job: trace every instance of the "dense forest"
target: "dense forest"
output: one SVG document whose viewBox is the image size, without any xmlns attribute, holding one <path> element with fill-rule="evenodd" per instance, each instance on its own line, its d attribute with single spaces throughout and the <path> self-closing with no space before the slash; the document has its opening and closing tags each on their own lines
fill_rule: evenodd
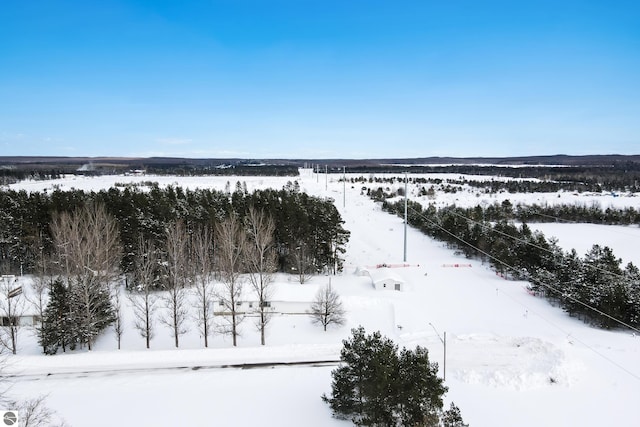
<svg viewBox="0 0 640 427">
<path fill-rule="evenodd" d="M 312 197 L 300 191 L 296 181 L 279 190 L 269 189 L 250 192 L 238 181 L 233 191 L 228 185 L 228 191 L 217 191 L 205 189 L 190 190 L 172 186 L 161 188 L 154 182 L 143 188 L 131 185 L 93 192 L 55 190 L 47 193 L 8 190 L 0 191 L 0 268 L 6 273 L 32 272 L 40 254 L 54 252 L 50 226 L 54 218 L 64 212 L 72 212 L 92 202 L 102 204 L 117 221 L 123 245 L 121 268 L 124 273 L 131 273 L 133 266 L 133 256 L 140 237 L 153 243 L 157 247 L 165 247 L 166 228 L 177 220 L 183 220 L 188 232 L 202 226 L 212 226 L 234 213 L 242 220 L 252 206 L 273 217 L 276 223 L 275 240 L 278 256 L 279 271 L 293 271 L 301 263 L 298 255 L 302 252 L 311 270 L 333 272 L 342 268 L 342 254 L 350 233 L 342 228 L 343 221 L 331 200 Z"/>
</svg>

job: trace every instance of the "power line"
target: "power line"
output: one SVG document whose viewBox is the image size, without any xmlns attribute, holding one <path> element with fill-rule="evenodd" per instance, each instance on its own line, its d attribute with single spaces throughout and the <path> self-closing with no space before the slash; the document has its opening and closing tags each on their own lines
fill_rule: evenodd
<svg viewBox="0 0 640 427">
<path fill-rule="evenodd" d="M 421 217 L 430 223 L 463 243 L 494 260 L 515 271 L 517 271 L 517 269 L 491 255 L 445 229 L 427 218 L 421 213 L 412 208 L 411 209 Z M 602 358 L 615 366 L 634 378 L 640 381 L 640 376 L 639 376 L 625 367 L 597 350 L 585 342 L 575 337 L 574 338 L 587 348 Z M 567 296 L 569 299 L 597 312 L 634 331 L 640 333 L 638 329 L 597 309 L 570 296 Z M 568 333 L 552 322 L 531 310 L 537 315 L 548 323 L 565 333 Z M 562 294 L 563 293 L 552 286 L 544 283 L 538 280 L 539 284 Z M 503 292 L 506 295 L 515 301 L 511 296 Z M 529 310 L 529 307 L 518 302 L 520 304 L 528 308 Z"/>
<path fill-rule="evenodd" d="M 602 353 L 595 348 L 584 341 L 573 335 L 568 331 L 545 317 L 535 310 L 534 310 L 529 306 L 517 300 L 507 292 L 501 289 L 501 293 L 509 298 L 515 303 L 524 307 L 529 311 L 550 325 L 568 336 L 570 336 L 591 351 L 605 360 L 623 371 L 634 378 L 640 381 L 640 376 L 638 375 L 619 363 Z"/>
<path fill-rule="evenodd" d="M 429 223 L 448 234 L 459 241 L 491 259 L 503 265 L 509 269 L 518 272 L 518 269 L 497 258 L 468 242 L 426 217 L 423 213 L 418 211 L 413 208 L 408 208 Z M 530 277 L 530 279 L 547 288 L 564 296 L 569 299 L 634 331 L 640 333 L 640 330 L 604 312 L 569 295 L 564 295 L 563 292 L 548 284 Z M 625 367 L 578 338 L 574 336 L 574 339 L 597 355 L 637 380 L 640 380 L 639 376 Z M 493 231 L 521 242 L 532 246 L 555 255 L 553 251 L 519 238 L 494 229 L 458 213 L 453 210 L 448 210 L 468 221 L 478 224 L 484 228 L 488 228 Z M 532 310 L 531 311 L 543 320 L 564 333 L 569 333 L 559 326 Z M 599 268 L 595 266 L 590 266 L 612 275 L 624 278 L 625 277 Z M 525 307 L 529 310 L 529 307 L 517 301 L 510 295 L 503 291 L 504 294 L 517 303 Z"/>
<path fill-rule="evenodd" d="M 518 242 L 523 243 L 536 248 L 543 251 L 555 256 L 556 254 L 553 250 L 546 248 L 521 238 L 514 236 L 508 234 L 494 228 L 486 225 L 485 223 L 481 223 L 465 216 L 457 212 L 453 209 L 447 209 L 447 211 L 468 221 L 481 226 L 483 229 L 487 229 L 491 231 L 512 239 Z M 585 263 L 584 265 L 590 268 L 623 280 L 627 278 L 624 275 L 613 272 L 601 267 L 594 265 Z"/>
<path fill-rule="evenodd" d="M 613 321 L 634 331 L 640 334 L 640 330 L 631 325 L 604 312 L 586 303 L 585 303 L 570 295 L 566 295 L 561 291 L 552 286 L 541 281 L 530 277 L 529 278 L 538 284 L 559 294 L 570 300 L 583 306 L 599 314 L 608 318 Z M 464 244 L 502 265 L 508 269 L 519 273 L 519 270 L 485 251 L 475 246 L 436 223 L 432 221 L 416 210 L 412 208 L 409 208 L 425 220 Z"/>
</svg>

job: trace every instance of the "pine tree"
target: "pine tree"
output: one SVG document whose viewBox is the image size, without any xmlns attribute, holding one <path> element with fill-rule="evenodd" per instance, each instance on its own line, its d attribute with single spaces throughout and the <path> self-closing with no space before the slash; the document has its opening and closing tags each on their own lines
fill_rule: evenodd
<svg viewBox="0 0 640 427">
<path fill-rule="evenodd" d="M 71 327 L 70 310 L 68 290 L 62 280 L 58 279 L 53 282 L 49 295 L 49 301 L 45 309 L 41 327 L 39 330 L 39 342 L 42 347 L 45 354 L 55 355 L 61 346 L 65 352 L 67 346 L 71 343 L 72 339 L 71 334 Z"/>
<path fill-rule="evenodd" d="M 94 278 L 87 275 L 80 279 L 75 280 L 70 287 L 69 291 L 72 328 L 72 342 L 77 342 L 83 345 L 87 344 L 87 349 L 91 350 L 96 338 L 110 325 L 114 322 L 115 317 L 109 289 L 97 282 Z"/>
<path fill-rule="evenodd" d="M 323 394 L 322 399 L 329 404 L 335 416 L 341 419 L 349 419 L 358 425 L 384 425 L 388 426 L 403 425 L 412 426 L 416 425 L 433 426 L 438 425 L 442 411 L 442 397 L 447 390 L 441 379 L 437 377 L 437 364 L 429 362 L 427 350 L 418 346 L 414 351 L 403 349 L 398 355 L 398 348 L 390 339 L 383 337 L 378 331 L 370 335 L 365 334 L 364 328 L 360 327 L 352 330 L 352 338 L 343 341 L 343 348 L 341 352 L 341 366 L 332 372 L 332 391 L 331 398 Z"/>
<path fill-rule="evenodd" d="M 633 326 L 638 327 L 640 324 L 640 271 L 634 264 L 630 263 L 625 267 L 624 275 L 626 282 L 628 297 L 625 307 L 625 313 L 624 320 Z"/>
<path fill-rule="evenodd" d="M 462 418 L 459 408 L 452 402 L 448 411 L 444 411 L 442 418 L 442 427 L 468 427 L 468 424 L 465 424 Z"/>
<path fill-rule="evenodd" d="M 613 253 L 609 247 L 602 247 L 596 244 L 591 249 L 585 256 L 584 264 L 585 270 L 585 284 L 580 295 L 580 300 L 606 313 L 615 317 L 620 317 L 622 314 L 618 311 L 627 298 L 624 291 L 624 286 L 620 277 L 622 274 L 620 267 L 621 260 L 615 257 Z M 608 328 L 612 327 L 614 323 L 610 318 L 600 315 L 596 315 L 594 321 L 601 326 Z M 590 312 L 584 312 L 590 317 L 595 316 Z"/>
<path fill-rule="evenodd" d="M 352 330 L 352 339 L 344 340 L 341 352 L 341 361 L 343 365 L 333 372 L 332 397 L 322 397 L 330 406 L 336 416 L 340 418 L 350 419 L 358 424 L 369 425 L 377 420 L 378 415 L 382 412 L 376 402 L 375 392 L 378 387 L 386 388 L 389 386 L 388 381 L 377 381 L 383 364 L 381 360 L 390 353 L 395 354 L 397 348 L 389 339 L 383 338 L 378 331 L 370 335 L 365 335 L 365 329 L 361 326 Z"/>
<path fill-rule="evenodd" d="M 404 348 L 400 354 L 399 362 L 397 407 L 403 425 L 434 425 L 437 421 L 439 412 L 443 405 L 442 397 L 448 389 L 443 385 L 443 380 L 437 376 L 438 364 L 429 362 L 427 349 L 419 346 L 413 351 Z"/>
</svg>

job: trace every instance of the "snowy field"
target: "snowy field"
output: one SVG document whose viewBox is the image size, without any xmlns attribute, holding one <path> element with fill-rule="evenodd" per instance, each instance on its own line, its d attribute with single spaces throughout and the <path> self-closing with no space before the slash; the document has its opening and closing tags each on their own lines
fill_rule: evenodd
<svg viewBox="0 0 640 427">
<path fill-rule="evenodd" d="M 461 409 L 465 421 L 475 427 L 637 425 L 637 399 L 640 394 L 640 338 L 626 331 L 611 332 L 593 329 L 525 291 L 525 283 L 502 280 L 479 262 L 466 260 L 415 230 L 408 229 L 407 267 L 392 271 L 405 282 L 403 291 L 376 291 L 367 279 L 355 274 L 357 267 L 403 261 L 403 223 L 361 194 L 361 184 L 343 186 L 338 175 L 318 176 L 302 170 L 301 189 L 315 195 L 332 197 L 352 235 L 347 246 L 345 271 L 339 276 L 319 276 L 303 286 L 288 276 L 278 276 L 275 300 L 311 301 L 318 287 L 330 281 L 342 298 L 349 315 L 347 325 L 324 332 L 305 316 L 276 316 L 268 328 L 266 347 L 259 346 L 259 335 L 250 318 L 245 320 L 238 348 L 232 348 L 229 338 L 214 335 L 211 349 L 203 349 L 197 331 L 186 335 L 179 350 L 173 349 L 169 330 L 159 325 L 151 350 L 145 350 L 143 340 L 131 326 L 125 331 L 122 350 L 118 351 L 111 331 L 100 338 L 93 353 L 84 351 L 50 357 L 39 355 L 35 340 L 23 330 L 19 355 L 8 358 L 7 373 L 14 375 L 11 392 L 15 397 L 48 394 L 47 403 L 74 426 L 346 426 L 350 423 L 333 419 L 328 407 L 319 396 L 330 391 L 332 360 L 338 360 L 342 340 L 350 335 L 350 329 L 362 324 L 368 332 L 379 330 L 402 346 L 425 345 L 443 373 L 443 346 L 437 333 L 447 333 L 446 402 L 454 401 Z M 35 192 L 54 187 L 96 190 L 127 181 L 155 181 L 161 184 L 224 189 L 226 182 L 245 181 L 248 189 L 282 186 L 295 178 L 207 177 L 192 178 L 120 176 L 20 183 L 11 187 Z M 562 247 L 574 247 L 581 255 L 595 243 L 609 245 L 617 256 L 638 265 L 637 228 L 544 224 L 538 226 L 548 237 L 557 236 Z M 506 193 L 489 199 L 490 204 L 501 197 L 532 203 L 544 198 L 550 203 L 597 203 L 639 207 L 640 198 L 562 193 L 515 195 Z M 436 202 L 473 206 L 483 199 L 472 191 L 436 195 Z M 312 364 L 245 369 L 223 366 L 253 363 L 305 361 Z M 470 267 L 447 267 L 469 263 Z"/>
<path fill-rule="evenodd" d="M 535 224 L 530 224 L 531 228 L 541 231 L 548 239 L 554 237 L 558 239 L 558 244 L 565 250 L 575 249 L 579 256 L 583 256 L 589 251 L 594 243 L 612 248 L 616 257 L 622 259 L 622 267 L 631 261 L 635 266 L 640 266 L 640 255 L 637 244 L 634 245 L 633 242 L 640 242 L 640 229 L 637 225 L 627 226 L 612 226 L 592 224 L 537 223 Z"/>
</svg>

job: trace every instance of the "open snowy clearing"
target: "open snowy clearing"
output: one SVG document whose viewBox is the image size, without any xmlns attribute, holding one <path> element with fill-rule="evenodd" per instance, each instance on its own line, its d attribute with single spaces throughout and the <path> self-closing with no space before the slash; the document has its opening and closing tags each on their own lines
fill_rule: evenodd
<svg viewBox="0 0 640 427">
<path fill-rule="evenodd" d="M 259 346 L 259 336 L 250 318 L 245 320 L 238 348 L 231 348 L 230 339 L 214 335 L 211 349 L 204 349 L 195 328 L 181 342 L 181 350 L 173 349 L 169 330 L 159 325 L 151 350 L 145 350 L 143 341 L 131 326 L 125 332 L 122 351 L 116 350 L 116 342 L 111 331 L 100 338 L 94 351 L 48 357 L 39 355 L 36 341 L 23 331 L 19 356 L 8 357 L 7 374 L 15 375 L 11 393 L 16 396 L 49 395 L 47 402 L 73 426 L 219 425 L 342 426 L 350 423 L 333 419 L 319 395 L 330 391 L 332 366 L 241 369 L 189 369 L 195 367 L 251 363 L 337 360 L 343 338 L 349 337 L 351 328 L 362 324 L 368 332 L 379 330 L 402 346 L 425 345 L 443 373 L 443 346 L 438 334 L 447 333 L 446 385 L 450 388 L 445 399 L 456 401 L 466 422 L 473 426 L 599 426 L 605 424 L 633 425 L 637 417 L 635 407 L 640 390 L 640 338 L 624 331 L 611 332 L 593 329 L 525 291 L 526 283 L 503 280 L 478 261 L 464 259 L 413 229 L 408 229 L 407 267 L 392 270 L 404 283 L 404 291 L 375 290 L 368 278 L 355 275 L 357 267 L 401 263 L 403 254 L 403 220 L 383 212 L 375 203 L 360 194 L 360 184 L 342 186 L 337 175 L 317 176 L 302 170 L 301 189 L 315 195 L 333 197 L 352 235 L 347 247 L 345 272 L 337 276 L 319 276 L 302 286 L 284 274 L 278 278 L 276 298 L 310 302 L 318 287 L 330 281 L 340 294 L 348 312 L 347 325 L 324 332 L 304 315 L 277 315 L 269 326 L 266 347 Z M 148 181 L 192 187 L 225 188 L 226 182 L 245 181 L 248 189 L 282 186 L 295 178 L 235 177 L 131 177 L 120 176 L 22 183 L 12 187 L 38 191 L 55 186 L 99 190 L 117 182 Z M 638 264 L 633 250 L 637 245 L 636 235 L 623 233 L 624 238 L 611 243 L 597 241 L 591 225 L 542 224 L 546 236 L 557 235 L 561 245 L 583 245 L 588 250 L 594 242 L 609 245 L 618 256 Z M 573 196 L 591 204 L 591 199 L 638 207 L 640 197 Z M 460 205 L 473 205 L 480 202 L 474 192 L 452 194 Z M 516 195 L 532 202 L 542 197 L 560 203 L 565 195 Z M 445 195 L 438 194 L 436 200 L 445 204 Z M 513 193 L 504 196 L 514 201 Z"/>
<path fill-rule="evenodd" d="M 594 243 L 604 246 L 610 247 L 613 251 L 616 257 L 622 259 L 623 266 L 630 262 L 637 266 L 640 266 L 640 253 L 637 249 L 637 245 L 633 245 L 633 242 L 640 242 L 640 228 L 637 226 L 622 226 L 587 224 L 536 223 L 530 225 L 532 229 L 540 230 L 548 239 L 554 237 L 558 239 L 558 245 L 565 250 L 575 249 L 578 255 L 583 256 L 589 251 Z"/>
</svg>

